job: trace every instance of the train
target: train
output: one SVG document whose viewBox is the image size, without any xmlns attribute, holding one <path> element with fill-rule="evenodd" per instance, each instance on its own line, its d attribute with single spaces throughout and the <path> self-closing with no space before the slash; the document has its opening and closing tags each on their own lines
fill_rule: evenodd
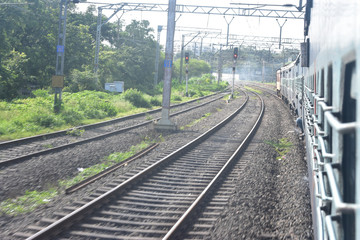
<svg viewBox="0 0 360 240">
<path fill-rule="evenodd" d="M 342 239 L 349 240 L 360 239 L 360 71 L 360 0 L 307 0 L 304 21 L 304 41 L 301 45 L 301 52 L 296 60 L 282 67 L 276 72 L 277 90 L 278 94 L 301 120 L 304 133 L 304 139 L 306 146 L 309 182 L 311 199 L 314 239 Z"/>
</svg>

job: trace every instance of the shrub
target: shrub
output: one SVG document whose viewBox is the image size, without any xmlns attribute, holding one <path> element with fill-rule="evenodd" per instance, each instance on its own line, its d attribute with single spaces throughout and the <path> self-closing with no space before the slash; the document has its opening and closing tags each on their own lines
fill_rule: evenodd
<svg viewBox="0 0 360 240">
<path fill-rule="evenodd" d="M 42 89 L 39 89 L 32 91 L 32 94 L 36 97 L 41 97 L 46 98 L 50 96 L 48 92 L 48 90 Z"/>
<path fill-rule="evenodd" d="M 56 127 L 60 126 L 64 124 L 64 122 L 60 117 L 53 114 L 47 113 L 36 113 L 38 114 L 34 114 L 31 119 L 31 122 L 33 122 L 37 125 L 44 127 Z"/>
<path fill-rule="evenodd" d="M 61 116 L 63 119 L 67 124 L 76 125 L 80 124 L 81 122 L 84 118 L 83 114 L 74 110 L 71 109 L 69 110 L 62 111 Z"/>
<path fill-rule="evenodd" d="M 156 97 L 151 97 L 150 102 L 151 105 L 156 106 L 162 106 L 162 102 Z"/>
<path fill-rule="evenodd" d="M 192 90 L 188 90 L 188 96 L 191 97 L 196 96 L 197 92 L 196 94 L 196 91 Z"/>
<path fill-rule="evenodd" d="M 142 94 L 141 92 L 136 89 L 129 89 L 125 91 L 124 96 L 125 100 L 129 101 L 131 103 L 136 107 L 149 108 L 151 107 L 150 103 L 146 101 L 146 100 Z"/>
<path fill-rule="evenodd" d="M 173 101 L 182 101 L 182 97 L 178 95 L 174 95 L 171 97 Z"/>
<path fill-rule="evenodd" d="M 200 90 L 198 90 L 197 96 L 201 97 L 204 96 L 203 92 Z"/>
<path fill-rule="evenodd" d="M 112 116 L 116 116 L 118 111 L 117 110 L 110 102 L 104 102 L 104 101 L 99 104 L 99 108 L 107 114 L 107 116 L 111 117 Z"/>
<path fill-rule="evenodd" d="M 84 113 L 87 118 L 101 119 L 106 117 L 108 115 L 105 112 L 98 109 L 90 108 L 86 108 L 88 109 L 85 109 Z"/>
</svg>

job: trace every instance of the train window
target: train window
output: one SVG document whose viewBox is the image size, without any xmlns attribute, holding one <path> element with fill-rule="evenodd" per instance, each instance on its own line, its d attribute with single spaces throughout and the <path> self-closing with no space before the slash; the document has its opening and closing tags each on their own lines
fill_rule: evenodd
<svg viewBox="0 0 360 240">
<path fill-rule="evenodd" d="M 356 163 L 355 159 L 356 149 L 356 137 L 355 132 L 356 131 L 343 135 L 343 151 L 342 164 L 343 186 L 344 201 L 346 202 L 355 203 L 355 173 Z M 344 123 L 356 121 L 356 101 L 351 95 L 352 84 L 356 83 L 355 82 L 355 62 L 352 62 L 346 65 L 343 86 L 344 91 L 343 100 L 341 115 L 341 119 Z M 343 214 L 343 222 L 345 237 L 345 239 L 355 239 L 354 232 L 355 234 L 355 223 L 354 214 Z"/>
<path fill-rule="evenodd" d="M 329 65 L 327 71 L 327 77 L 326 92 L 325 94 L 326 102 L 328 106 L 332 106 L 332 95 L 333 71 L 332 65 Z"/>
</svg>

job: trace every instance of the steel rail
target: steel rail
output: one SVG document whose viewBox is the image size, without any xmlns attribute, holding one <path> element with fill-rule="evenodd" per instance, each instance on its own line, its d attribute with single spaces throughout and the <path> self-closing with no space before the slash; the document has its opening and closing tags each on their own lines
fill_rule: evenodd
<svg viewBox="0 0 360 240">
<path fill-rule="evenodd" d="M 43 229 L 28 238 L 28 240 L 43 239 L 51 239 L 55 235 L 71 226 L 75 222 L 89 214 L 106 202 L 111 198 L 122 193 L 126 191 L 126 189 L 135 184 L 141 180 L 146 178 L 150 173 L 157 171 L 162 168 L 166 165 L 170 164 L 173 160 L 182 155 L 186 152 L 192 149 L 208 138 L 217 131 L 230 121 L 244 108 L 250 98 L 247 96 L 245 102 L 237 109 L 227 117 L 215 126 L 210 129 L 193 140 L 180 148 L 176 150 L 160 160 L 131 177 L 112 189 L 101 195 L 92 200 L 79 208 L 73 211 L 69 214 L 59 219 Z"/>
<path fill-rule="evenodd" d="M 238 158 L 245 149 L 247 145 L 251 140 L 256 131 L 260 124 L 263 116 L 265 107 L 264 102 L 260 95 L 255 92 L 252 93 L 256 94 L 261 100 L 261 110 L 259 115 L 254 125 L 243 141 L 230 158 L 216 175 L 213 179 L 203 191 L 192 204 L 175 224 L 168 232 L 163 238 L 163 240 L 172 239 L 177 239 L 179 233 L 188 220 L 194 213 L 199 207 L 202 202 L 212 192 L 220 178 L 223 177 L 232 165 Z"/>
<path fill-rule="evenodd" d="M 86 186 L 103 177 L 113 172 L 124 165 L 145 155 L 151 151 L 159 145 L 159 143 L 154 143 L 145 149 L 126 159 L 117 164 L 114 165 L 104 170 L 99 173 L 87 178 L 80 182 L 66 189 L 65 188 L 65 193 L 68 194 L 72 193 Z"/>
<path fill-rule="evenodd" d="M 140 127 L 150 124 L 154 122 L 154 120 L 149 120 L 141 123 L 109 132 L 92 137 L 66 144 L 65 144 L 48 149 L 46 149 L 35 152 L 17 157 L 5 160 L 0 162 L 0 167 L 4 167 L 21 162 L 22 161 L 45 154 L 60 151 L 69 147 L 73 147 L 74 146 L 84 144 L 93 141 L 112 136 L 121 133 Z M 221 96 L 206 102 L 181 111 L 175 113 L 169 115 L 172 117 L 187 112 L 218 100 L 224 96 Z M 131 119 L 135 115 L 131 115 L 126 119 Z M 155 121 L 157 121 L 161 118 L 156 118 Z M 143 116 L 147 113 L 142 113 Z M 110 120 L 106 122 L 113 121 L 114 120 Z M 159 111 L 158 109 L 155 111 Z M 92 126 L 96 124 L 92 124 Z"/>
</svg>

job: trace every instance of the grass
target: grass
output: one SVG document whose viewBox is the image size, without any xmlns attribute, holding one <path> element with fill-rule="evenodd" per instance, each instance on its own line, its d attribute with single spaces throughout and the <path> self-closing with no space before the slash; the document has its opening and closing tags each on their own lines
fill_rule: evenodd
<svg viewBox="0 0 360 240">
<path fill-rule="evenodd" d="M 279 158 L 279 160 L 283 159 L 288 151 L 290 150 L 293 145 L 291 142 L 289 142 L 287 138 L 282 138 L 277 141 L 263 141 L 267 144 L 273 147 L 277 153 Z"/>
<path fill-rule="evenodd" d="M 211 115 L 211 113 L 207 113 L 205 114 L 199 119 L 194 120 L 194 121 L 189 124 L 185 126 L 181 126 L 180 129 L 181 130 L 185 130 L 183 129 L 191 127 L 203 120 Z"/>
<path fill-rule="evenodd" d="M 34 97 L 23 99 L 15 99 L 9 102 L 0 101 L 0 141 L 10 140 L 67 129 L 86 124 L 90 124 L 102 121 L 134 114 L 147 111 L 161 106 L 162 95 L 150 96 L 146 94 L 129 89 L 133 92 L 143 97 L 146 107 L 135 107 L 132 103 L 125 99 L 124 94 L 115 94 L 96 91 L 85 91 L 74 93 L 64 92 L 62 97 L 63 103 L 59 114 L 53 113 L 53 95 L 46 90 L 39 90 L 33 91 Z M 205 95 L 211 94 L 215 91 L 223 90 L 227 86 L 223 84 L 219 86 L 213 83 L 196 83 L 193 81 L 188 87 L 192 92 L 191 97 L 185 97 L 185 85 L 178 84 L 172 88 L 172 94 L 171 99 L 172 103 L 184 102 Z M 74 134 L 83 134 L 80 132 Z"/>
<path fill-rule="evenodd" d="M 255 92 L 259 94 L 262 94 L 262 91 L 256 89 L 250 88 L 252 87 L 245 86 L 244 88 L 248 90 L 249 91 Z"/>
<path fill-rule="evenodd" d="M 68 135 L 73 136 L 82 136 L 85 131 L 84 129 L 83 129 L 74 128 L 69 130 L 65 133 Z"/>
<path fill-rule="evenodd" d="M 138 152 L 146 148 L 155 141 L 151 141 L 145 140 L 139 144 L 131 147 L 129 151 L 125 152 L 116 152 L 111 154 L 103 159 L 102 163 L 97 164 L 87 168 L 79 170 L 79 173 L 75 176 L 71 178 L 63 180 L 59 180 L 57 188 L 51 188 L 47 190 L 41 191 L 28 191 L 22 196 L 12 199 L 8 199 L 0 203 L 0 213 L 11 216 L 15 216 L 33 211 L 35 209 L 40 206 L 48 203 L 54 198 L 58 195 L 61 189 L 67 188 L 80 182 L 87 178 L 92 176 L 119 162 L 123 161 Z M 162 137 L 160 137 L 158 141 L 162 141 Z"/>
<path fill-rule="evenodd" d="M 73 178 L 60 181 L 59 180 L 59 185 L 62 187 L 67 188 L 80 182 L 87 178 L 97 174 L 102 171 L 109 167 L 122 161 L 130 157 L 136 153 L 148 147 L 151 143 L 152 142 L 144 141 L 143 142 L 137 145 L 131 147 L 129 151 L 125 152 L 116 152 L 111 154 L 104 159 L 103 162 L 84 169 L 77 174 L 77 176 L 73 177 Z"/>
<path fill-rule="evenodd" d="M 8 199 L 0 203 L 0 212 L 4 213 L 4 214 L 12 216 L 16 216 L 20 214 L 30 212 L 32 211 L 41 205 L 43 205 L 49 202 L 55 197 L 56 197 L 58 193 L 56 189 L 52 188 L 47 191 L 27 191 L 24 195 L 14 199 Z"/>
</svg>

